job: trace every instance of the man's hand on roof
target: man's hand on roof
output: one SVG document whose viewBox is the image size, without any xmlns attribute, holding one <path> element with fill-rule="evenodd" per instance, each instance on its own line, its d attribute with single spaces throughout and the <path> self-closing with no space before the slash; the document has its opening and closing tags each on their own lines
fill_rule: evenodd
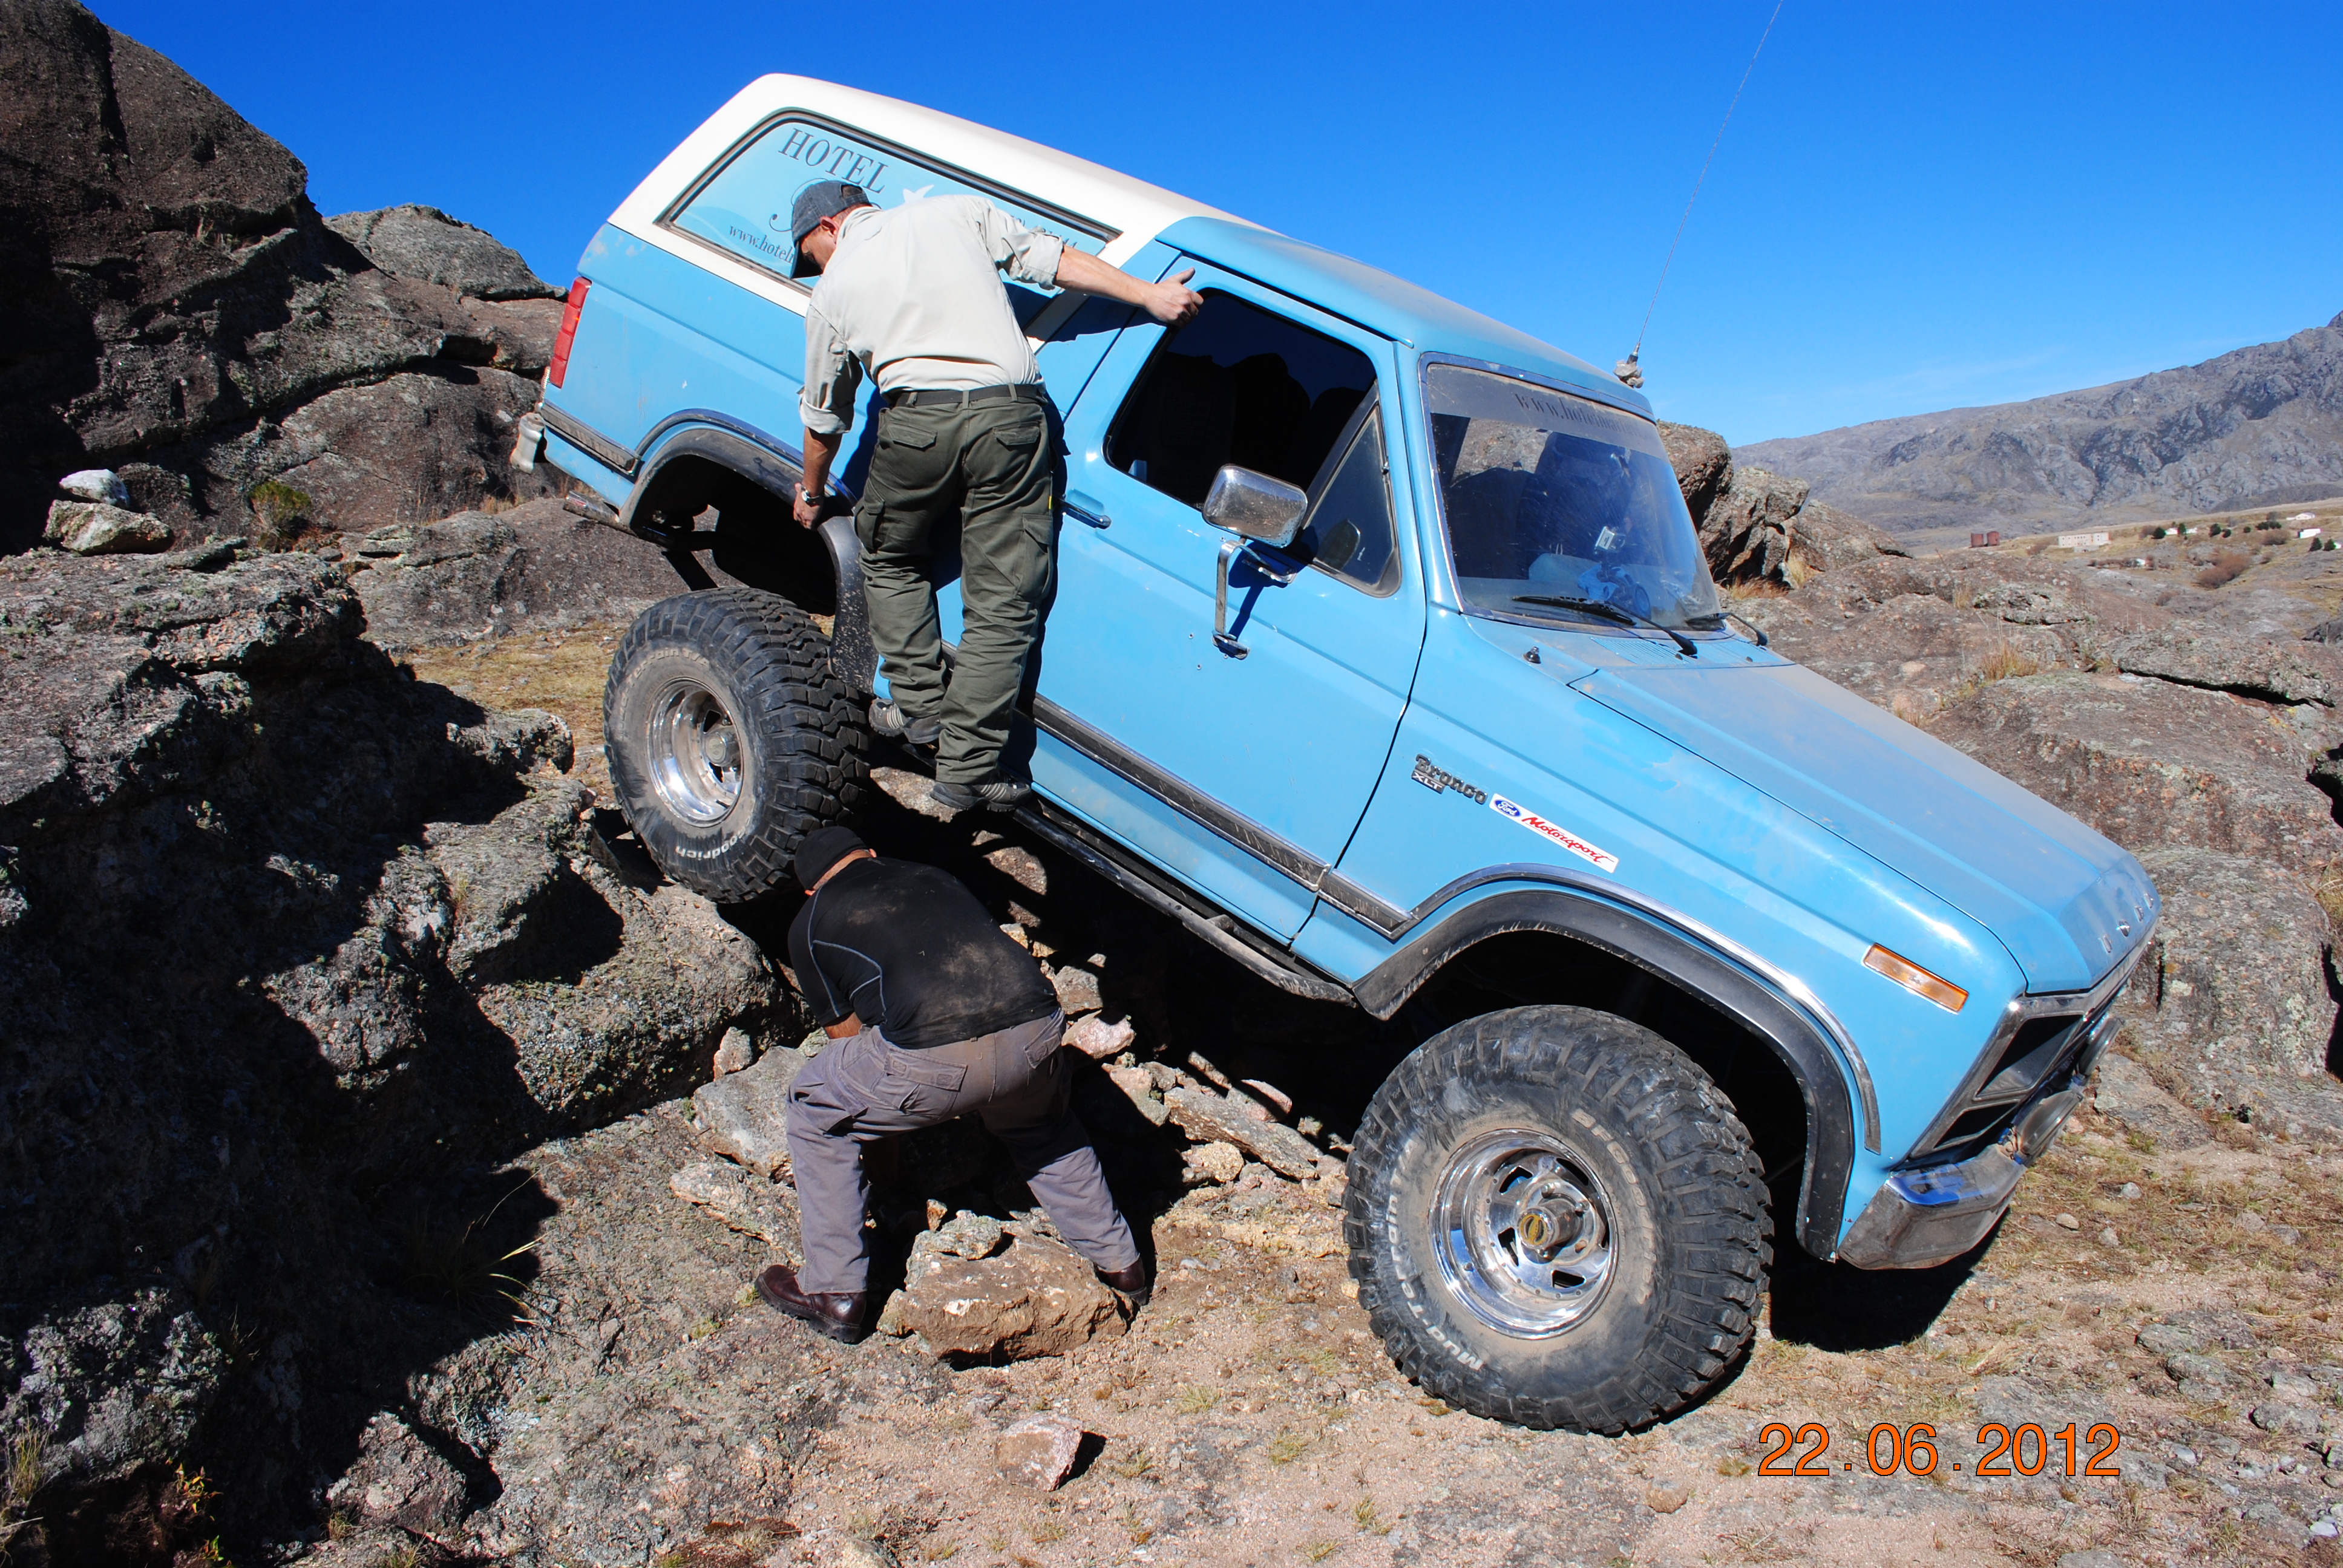
<svg viewBox="0 0 2343 1568">
<path fill-rule="evenodd" d="M 1147 310 L 1153 319 L 1167 326 L 1182 326 L 1201 310 L 1203 297 L 1187 285 L 1195 273 L 1192 267 L 1156 283 L 1148 283 L 1071 246 L 1061 255 L 1056 279 L 1058 286 L 1133 305 Z"/>
<path fill-rule="evenodd" d="M 1200 312 L 1203 301 L 1202 294 L 1187 286 L 1195 274 L 1192 267 L 1143 289 L 1141 304 L 1155 320 L 1168 326 L 1184 325 Z"/>
</svg>

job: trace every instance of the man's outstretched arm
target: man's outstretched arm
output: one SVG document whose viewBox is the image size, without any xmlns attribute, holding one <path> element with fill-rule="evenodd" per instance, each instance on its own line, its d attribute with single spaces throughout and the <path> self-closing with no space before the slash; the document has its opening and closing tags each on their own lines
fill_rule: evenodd
<svg viewBox="0 0 2343 1568">
<path fill-rule="evenodd" d="M 1158 283 L 1148 283 L 1080 250 L 1067 246 L 1060 259 L 1055 280 L 1059 286 L 1136 306 L 1146 310 L 1154 320 L 1168 326 L 1182 325 L 1193 318 L 1202 307 L 1202 295 L 1186 286 L 1195 271 L 1192 267 Z"/>
</svg>

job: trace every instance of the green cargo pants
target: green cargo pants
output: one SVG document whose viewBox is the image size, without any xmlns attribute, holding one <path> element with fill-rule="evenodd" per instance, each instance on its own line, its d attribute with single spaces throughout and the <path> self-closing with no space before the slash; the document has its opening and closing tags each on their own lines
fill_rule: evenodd
<svg viewBox="0 0 2343 1568">
<path fill-rule="evenodd" d="M 960 406 L 889 407 L 879 414 L 876 449 L 855 515 L 870 634 L 893 698 L 906 719 L 936 718 L 941 724 L 938 781 L 975 785 L 994 776 L 1011 733 L 1014 706 L 1054 591 L 1056 565 L 1052 512 L 1054 457 L 1044 404 L 1003 398 Z M 945 674 L 932 567 L 933 530 L 956 514 L 961 518 L 963 629 L 948 682 Z"/>
</svg>

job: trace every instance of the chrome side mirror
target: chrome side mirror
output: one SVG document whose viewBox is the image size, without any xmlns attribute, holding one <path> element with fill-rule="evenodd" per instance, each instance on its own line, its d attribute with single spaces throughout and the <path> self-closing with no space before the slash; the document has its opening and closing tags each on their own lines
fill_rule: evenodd
<svg viewBox="0 0 2343 1568">
<path fill-rule="evenodd" d="M 1307 492 L 1292 485 L 1235 465 L 1225 465 L 1219 469 L 1200 509 L 1207 521 L 1250 540 L 1282 549 L 1292 542 L 1308 506 Z"/>
</svg>

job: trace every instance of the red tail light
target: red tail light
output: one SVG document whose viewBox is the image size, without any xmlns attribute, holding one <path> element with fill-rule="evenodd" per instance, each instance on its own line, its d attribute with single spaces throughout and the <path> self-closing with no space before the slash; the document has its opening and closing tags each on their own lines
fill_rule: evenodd
<svg viewBox="0 0 2343 1568">
<path fill-rule="evenodd" d="M 548 377 L 550 387 L 562 387 L 582 308 L 589 288 L 589 281 L 581 276 L 575 279 L 568 291 L 565 311 L 554 345 Z"/>
</svg>

